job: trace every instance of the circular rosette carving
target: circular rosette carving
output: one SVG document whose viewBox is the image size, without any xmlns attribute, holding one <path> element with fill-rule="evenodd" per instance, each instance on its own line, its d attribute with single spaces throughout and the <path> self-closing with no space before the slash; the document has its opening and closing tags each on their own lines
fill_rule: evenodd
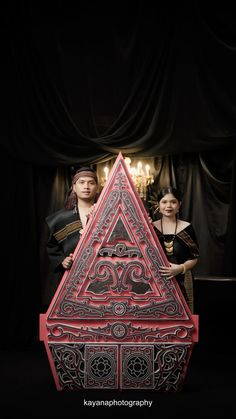
<svg viewBox="0 0 236 419">
<path fill-rule="evenodd" d="M 113 313 L 118 316 L 121 316 L 125 314 L 127 309 L 126 304 L 122 303 L 118 302 L 120 303 L 115 303 L 113 306 Z"/>
<path fill-rule="evenodd" d="M 113 338 L 118 339 L 122 339 L 126 336 L 128 332 L 128 326 L 122 323 L 117 323 L 113 325 L 112 325 L 111 329 L 111 333 L 113 337 Z"/>
</svg>

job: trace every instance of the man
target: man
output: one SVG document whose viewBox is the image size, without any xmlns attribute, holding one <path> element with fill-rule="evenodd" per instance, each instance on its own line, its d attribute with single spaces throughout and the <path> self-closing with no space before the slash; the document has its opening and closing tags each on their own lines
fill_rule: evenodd
<svg viewBox="0 0 236 419">
<path fill-rule="evenodd" d="M 49 234 L 46 248 L 54 273 L 56 274 L 58 284 L 66 270 L 71 268 L 73 261 L 73 253 L 79 240 L 87 221 L 92 208 L 96 200 L 98 192 L 98 180 L 96 172 L 89 167 L 83 167 L 76 172 L 72 180 L 72 183 L 65 202 L 65 208 L 62 209 L 51 215 L 46 218 L 46 222 L 48 226 Z"/>
</svg>

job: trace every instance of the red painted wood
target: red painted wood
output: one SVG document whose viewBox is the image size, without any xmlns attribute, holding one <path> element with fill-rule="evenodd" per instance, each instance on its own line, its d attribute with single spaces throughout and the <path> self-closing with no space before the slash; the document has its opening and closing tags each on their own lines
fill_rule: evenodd
<svg viewBox="0 0 236 419">
<path fill-rule="evenodd" d="M 159 274 L 159 266 L 168 264 L 167 260 L 125 164 L 123 156 L 119 154 L 97 203 L 94 211 L 74 252 L 74 262 L 71 270 L 65 273 L 46 314 L 40 315 L 40 339 L 44 342 L 57 389 L 106 388 L 148 388 L 165 391 L 177 391 L 182 387 L 187 367 L 194 343 L 198 340 L 198 315 L 192 315 L 175 279 L 167 280 Z"/>
</svg>

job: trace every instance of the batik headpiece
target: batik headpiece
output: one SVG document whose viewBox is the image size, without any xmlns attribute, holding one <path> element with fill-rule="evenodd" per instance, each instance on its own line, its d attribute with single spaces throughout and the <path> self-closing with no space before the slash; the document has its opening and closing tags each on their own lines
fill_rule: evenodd
<svg viewBox="0 0 236 419">
<path fill-rule="evenodd" d="M 72 185 L 76 183 L 79 178 L 84 177 L 92 177 L 98 185 L 98 178 L 96 172 L 91 168 L 90 168 L 85 167 L 78 170 L 77 171 L 74 176 L 72 180 Z"/>
</svg>

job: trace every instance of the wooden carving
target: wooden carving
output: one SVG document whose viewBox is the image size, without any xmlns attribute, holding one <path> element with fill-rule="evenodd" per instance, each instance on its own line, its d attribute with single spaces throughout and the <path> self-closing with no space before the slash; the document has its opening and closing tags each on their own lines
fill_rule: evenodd
<svg viewBox="0 0 236 419">
<path fill-rule="evenodd" d="M 74 262 L 71 270 L 65 273 L 46 314 L 40 314 L 40 339 L 44 342 L 57 389 L 72 390 L 101 388 L 120 389 L 152 389 L 164 391 L 176 391 L 181 389 L 194 343 L 198 340 L 198 315 L 192 315 L 175 279 L 168 280 L 160 275 L 159 266 L 168 264 L 164 253 L 128 171 L 122 155 L 119 154 L 100 196 L 93 215 L 87 225 L 74 253 Z"/>
</svg>

